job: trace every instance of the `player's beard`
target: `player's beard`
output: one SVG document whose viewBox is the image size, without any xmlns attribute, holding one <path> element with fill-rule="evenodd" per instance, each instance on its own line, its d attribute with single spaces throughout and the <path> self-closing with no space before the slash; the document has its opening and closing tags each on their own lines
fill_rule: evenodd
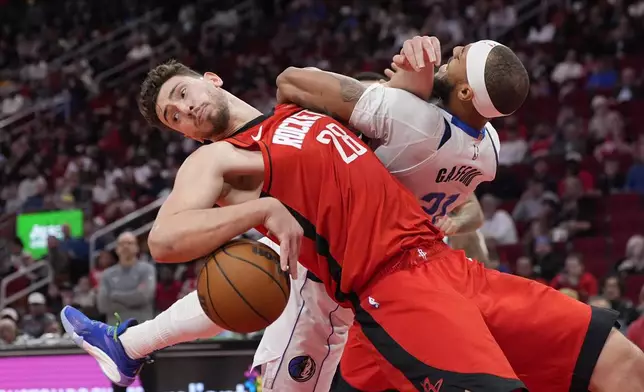
<svg viewBox="0 0 644 392">
<path fill-rule="evenodd" d="M 213 103 L 214 108 L 206 121 L 211 124 L 211 130 L 201 135 L 201 140 L 209 140 L 213 141 L 222 139 L 230 135 L 225 134 L 230 122 L 230 110 L 228 105 L 228 101 L 223 93 L 217 91 L 211 99 Z"/>
<path fill-rule="evenodd" d="M 435 77 L 431 97 L 432 99 L 437 100 L 444 106 L 448 106 L 451 94 L 455 87 L 453 84 L 448 81 L 446 76 L 442 77 Z"/>
</svg>

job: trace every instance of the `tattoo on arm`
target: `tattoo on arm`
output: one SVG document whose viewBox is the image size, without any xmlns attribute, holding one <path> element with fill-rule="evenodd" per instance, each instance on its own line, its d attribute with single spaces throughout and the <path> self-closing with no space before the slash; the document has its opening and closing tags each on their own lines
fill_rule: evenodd
<svg viewBox="0 0 644 392">
<path fill-rule="evenodd" d="M 362 83 L 352 78 L 337 76 L 333 76 L 340 81 L 340 93 L 344 102 L 357 102 L 362 95 L 366 88 Z"/>
</svg>

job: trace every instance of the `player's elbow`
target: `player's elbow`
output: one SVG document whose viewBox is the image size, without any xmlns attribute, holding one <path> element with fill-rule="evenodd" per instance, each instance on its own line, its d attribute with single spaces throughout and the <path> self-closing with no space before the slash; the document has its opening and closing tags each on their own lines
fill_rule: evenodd
<svg viewBox="0 0 644 392">
<path fill-rule="evenodd" d="M 276 80 L 277 92 L 277 97 L 278 103 L 297 103 L 297 94 L 298 90 L 296 86 L 297 71 L 299 71 L 299 69 L 295 67 L 290 67 L 285 70 L 278 76 Z"/>
<path fill-rule="evenodd" d="M 150 233 L 148 237 L 148 246 L 151 255 L 154 260 L 160 263 L 171 263 L 180 261 L 177 258 L 178 253 L 174 244 L 176 244 L 176 236 L 171 232 L 155 227 Z"/>
</svg>

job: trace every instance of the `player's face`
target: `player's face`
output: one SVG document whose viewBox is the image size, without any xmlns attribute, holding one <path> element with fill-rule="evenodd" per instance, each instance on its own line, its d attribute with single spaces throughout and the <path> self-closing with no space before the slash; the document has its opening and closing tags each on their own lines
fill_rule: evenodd
<svg viewBox="0 0 644 392">
<path fill-rule="evenodd" d="M 201 79 L 190 76 L 175 76 L 169 79 L 162 85 L 158 95 L 156 113 L 160 121 L 169 128 L 180 132 L 186 136 L 199 141 L 208 140 L 216 140 L 221 133 L 226 129 L 230 116 L 227 98 L 221 87 L 223 82 L 218 76 L 212 73 L 206 73 Z"/>
<path fill-rule="evenodd" d="M 446 63 L 441 66 L 435 76 L 434 84 L 432 94 L 433 97 L 441 100 L 445 106 L 450 106 L 454 99 L 467 100 L 471 99 L 472 93 L 467 81 L 466 66 L 466 58 L 470 45 L 465 46 L 458 46 L 453 49 L 453 55 Z"/>
</svg>

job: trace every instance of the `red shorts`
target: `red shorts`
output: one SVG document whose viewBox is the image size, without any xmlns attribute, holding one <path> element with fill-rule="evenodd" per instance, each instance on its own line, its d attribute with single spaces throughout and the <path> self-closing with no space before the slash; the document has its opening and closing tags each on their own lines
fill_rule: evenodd
<svg viewBox="0 0 644 392">
<path fill-rule="evenodd" d="M 615 312 L 594 308 L 570 298 L 540 283 L 487 269 L 480 263 L 466 258 L 463 252 L 449 249 L 433 256 L 419 266 L 394 272 L 381 278 L 353 299 L 356 315 L 340 366 L 342 379 L 340 391 L 384 391 L 388 390 L 432 392 L 505 392 L 528 389 L 532 392 L 586 391 L 596 362 L 617 316 Z M 405 257 L 410 264 L 417 263 L 420 256 L 410 251 Z"/>
</svg>

